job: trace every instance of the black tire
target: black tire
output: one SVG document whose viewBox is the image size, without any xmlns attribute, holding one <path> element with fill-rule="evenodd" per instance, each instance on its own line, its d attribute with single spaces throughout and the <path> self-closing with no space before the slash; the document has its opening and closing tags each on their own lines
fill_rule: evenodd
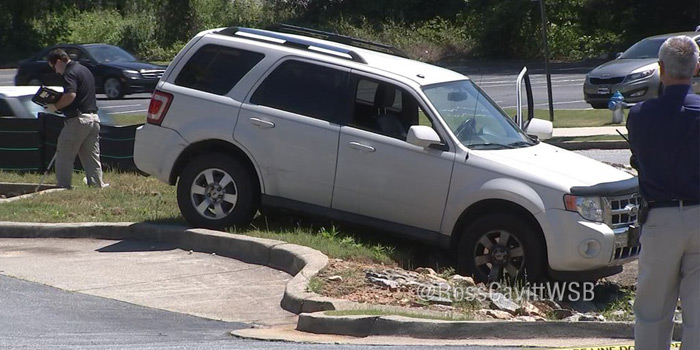
<svg viewBox="0 0 700 350">
<path fill-rule="evenodd" d="M 104 80 L 103 87 L 103 91 L 105 95 L 106 95 L 108 99 L 121 99 L 124 95 L 124 87 L 122 83 L 116 77 L 110 77 Z"/>
<path fill-rule="evenodd" d="M 606 102 L 600 102 L 596 103 L 590 103 L 591 107 L 594 109 L 607 109 L 608 107 L 608 103 Z"/>
<path fill-rule="evenodd" d="M 458 255 L 458 271 L 464 275 L 471 275 L 479 282 L 493 282 L 505 280 L 513 281 L 526 279 L 532 282 L 539 282 L 547 279 L 545 244 L 536 231 L 531 228 L 527 222 L 514 215 L 504 214 L 490 214 L 478 219 L 466 228 L 460 240 Z M 506 242 L 500 242 L 505 238 Z"/>
<path fill-rule="evenodd" d="M 185 167 L 177 184 L 177 200 L 181 212 L 189 224 L 198 227 L 218 229 L 249 224 L 257 210 L 259 204 L 260 192 L 257 182 L 252 175 L 240 161 L 222 154 L 209 154 L 195 158 Z"/>
<path fill-rule="evenodd" d="M 44 84 L 40 79 L 36 78 L 31 78 L 27 83 L 26 85 L 33 86 L 43 86 Z"/>
</svg>

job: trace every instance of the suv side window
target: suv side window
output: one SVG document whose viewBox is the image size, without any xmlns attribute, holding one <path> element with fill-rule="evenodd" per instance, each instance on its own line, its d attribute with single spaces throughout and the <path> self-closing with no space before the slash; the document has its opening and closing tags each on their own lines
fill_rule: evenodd
<svg viewBox="0 0 700 350">
<path fill-rule="evenodd" d="M 349 126 L 395 138 L 405 140 L 408 129 L 413 125 L 426 125 L 432 127 L 432 123 L 413 96 L 404 89 L 392 84 L 359 76 L 354 76 L 355 95 L 353 113 Z"/>
<path fill-rule="evenodd" d="M 202 47 L 194 54 L 184 66 L 175 80 L 176 85 L 182 86 L 220 95 L 226 94 L 258 63 L 264 58 L 264 54 L 255 52 L 209 44 Z"/>
<path fill-rule="evenodd" d="M 294 60 L 288 60 L 279 65 L 263 82 L 252 96 L 250 102 L 254 104 L 266 106 L 339 124 L 341 117 L 337 112 L 339 105 L 344 97 L 348 73 L 343 71 L 320 65 Z"/>
</svg>

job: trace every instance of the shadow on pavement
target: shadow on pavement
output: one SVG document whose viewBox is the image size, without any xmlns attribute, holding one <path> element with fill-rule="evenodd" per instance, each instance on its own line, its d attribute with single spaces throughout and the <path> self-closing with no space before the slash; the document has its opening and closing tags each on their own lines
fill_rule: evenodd
<svg viewBox="0 0 700 350">
<path fill-rule="evenodd" d="M 169 243 L 145 241 L 126 240 L 113 244 L 112 244 L 96 250 L 97 251 L 103 253 L 139 252 L 162 251 L 168 251 L 178 249 L 176 245 Z"/>
</svg>

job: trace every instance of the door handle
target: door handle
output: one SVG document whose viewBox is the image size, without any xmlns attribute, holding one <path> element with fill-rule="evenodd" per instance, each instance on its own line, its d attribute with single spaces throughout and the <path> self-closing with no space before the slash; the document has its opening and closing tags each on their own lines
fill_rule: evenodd
<svg viewBox="0 0 700 350">
<path fill-rule="evenodd" d="M 249 118 L 249 122 L 254 125 L 262 129 L 271 128 L 275 127 L 275 124 L 273 122 L 267 121 L 257 118 Z"/>
<path fill-rule="evenodd" d="M 356 150 L 362 151 L 365 152 L 375 152 L 376 150 L 374 147 L 357 142 L 353 141 L 351 142 L 349 142 L 350 147 Z"/>
</svg>

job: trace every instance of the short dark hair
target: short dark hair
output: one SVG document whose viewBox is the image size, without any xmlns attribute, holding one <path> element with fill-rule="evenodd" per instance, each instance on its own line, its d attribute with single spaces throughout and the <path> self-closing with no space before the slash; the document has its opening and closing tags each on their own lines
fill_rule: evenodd
<svg viewBox="0 0 700 350">
<path fill-rule="evenodd" d="M 51 65 L 55 65 L 55 64 L 59 59 L 65 62 L 69 61 L 69 56 L 64 50 L 59 48 L 60 49 L 55 49 L 50 52 L 48 56 L 48 60 Z"/>
</svg>

